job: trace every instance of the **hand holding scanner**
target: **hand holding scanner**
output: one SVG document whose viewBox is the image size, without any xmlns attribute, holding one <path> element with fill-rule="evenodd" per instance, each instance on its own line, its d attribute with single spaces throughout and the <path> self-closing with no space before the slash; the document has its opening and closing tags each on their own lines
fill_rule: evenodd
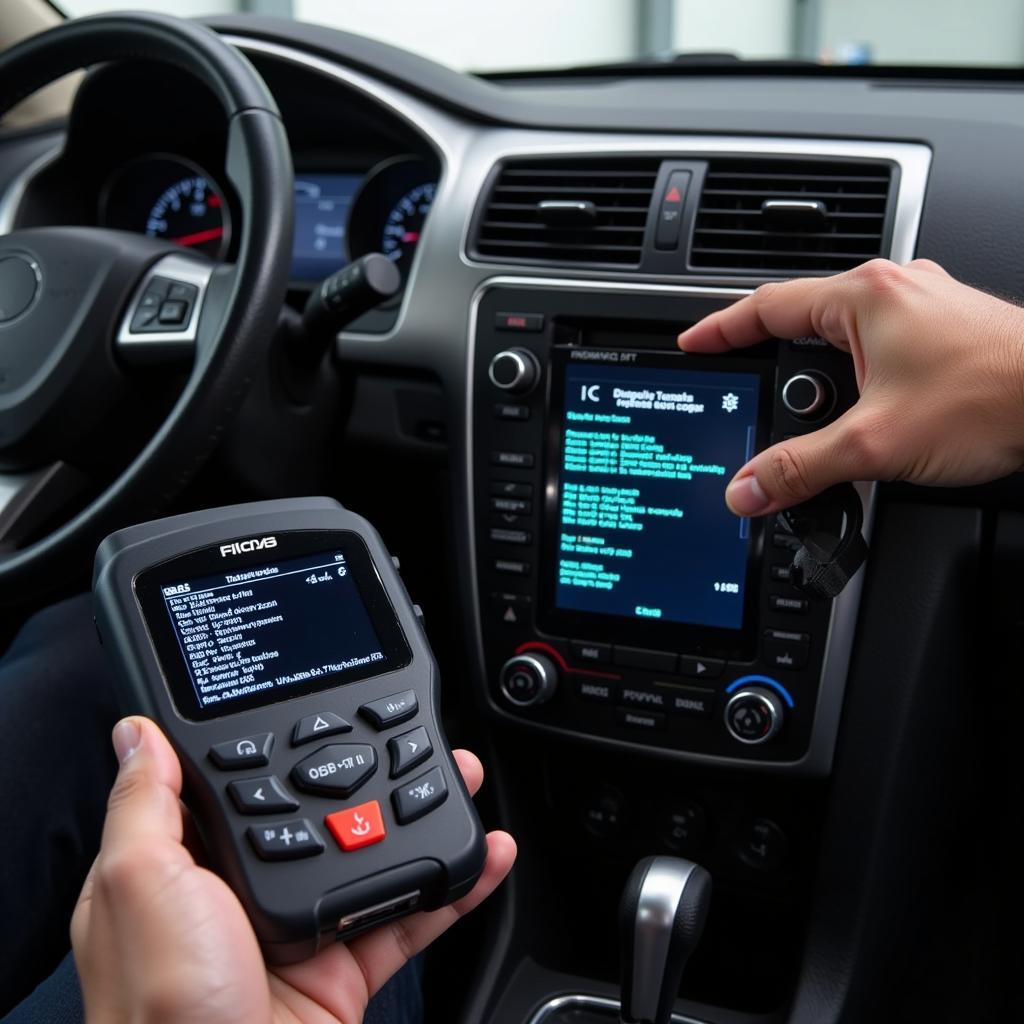
<svg viewBox="0 0 1024 1024">
<path fill-rule="evenodd" d="M 151 716 L 167 734 L 182 763 L 185 800 L 195 818 L 213 867 L 229 883 L 244 906 L 268 962 L 281 965 L 310 957 L 324 946 L 415 910 L 435 909 L 468 893 L 482 870 L 486 849 L 483 831 L 443 732 L 439 711 L 437 669 L 419 618 L 383 542 L 369 523 L 328 498 L 260 502 L 187 514 L 130 527 L 109 536 L 97 551 L 93 585 L 97 627 L 115 666 L 122 710 Z"/>
</svg>

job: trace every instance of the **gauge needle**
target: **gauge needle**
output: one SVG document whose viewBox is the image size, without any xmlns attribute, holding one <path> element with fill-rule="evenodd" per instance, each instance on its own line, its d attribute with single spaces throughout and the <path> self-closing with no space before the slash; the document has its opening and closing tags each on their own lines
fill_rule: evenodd
<svg viewBox="0 0 1024 1024">
<path fill-rule="evenodd" d="M 419 232 L 409 232 L 405 233 L 402 238 L 403 242 L 410 243 L 414 243 L 418 241 L 419 237 Z"/>
<path fill-rule="evenodd" d="M 170 239 L 171 242 L 183 246 L 193 246 L 221 238 L 224 232 L 223 226 L 200 231 Z"/>
</svg>

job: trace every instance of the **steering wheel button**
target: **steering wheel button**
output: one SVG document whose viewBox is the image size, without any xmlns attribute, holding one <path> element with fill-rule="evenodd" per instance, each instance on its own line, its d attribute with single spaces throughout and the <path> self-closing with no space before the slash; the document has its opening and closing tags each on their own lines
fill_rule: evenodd
<svg viewBox="0 0 1024 1024">
<path fill-rule="evenodd" d="M 130 331 L 136 333 L 144 331 L 152 325 L 156 319 L 157 315 L 157 308 L 151 308 L 145 309 L 139 308 L 134 315 L 130 327 Z"/>
<path fill-rule="evenodd" d="M 198 288 L 194 285 L 177 281 L 171 283 L 167 291 L 167 298 L 171 300 L 183 300 L 187 302 L 194 300 L 198 292 Z"/>
<path fill-rule="evenodd" d="M 159 312 L 159 322 L 163 324 L 181 324 L 186 321 L 189 310 L 189 304 L 182 300 L 167 300 L 162 303 Z"/>
</svg>

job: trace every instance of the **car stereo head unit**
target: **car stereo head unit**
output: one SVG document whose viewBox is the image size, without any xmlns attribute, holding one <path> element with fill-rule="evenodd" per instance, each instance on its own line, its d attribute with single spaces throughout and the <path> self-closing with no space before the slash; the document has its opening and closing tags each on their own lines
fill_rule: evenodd
<svg viewBox="0 0 1024 1024">
<path fill-rule="evenodd" d="M 789 581 L 797 538 L 772 519 L 739 519 L 725 506 L 725 490 L 732 477 L 755 453 L 780 440 L 817 429 L 842 413 L 857 398 L 850 358 L 817 338 L 773 342 L 717 356 L 686 355 L 675 345 L 677 332 L 730 301 L 720 290 L 532 285 L 526 281 L 489 286 L 477 299 L 472 356 L 472 421 L 468 467 L 473 505 L 475 580 L 489 711 L 522 725 L 697 761 L 822 775 L 830 767 L 859 593 L 858 579 L 835 600 L 813 600 Z M 811 514 L 814 529 L 840 534 L 831 505 Z"/>
</svg>

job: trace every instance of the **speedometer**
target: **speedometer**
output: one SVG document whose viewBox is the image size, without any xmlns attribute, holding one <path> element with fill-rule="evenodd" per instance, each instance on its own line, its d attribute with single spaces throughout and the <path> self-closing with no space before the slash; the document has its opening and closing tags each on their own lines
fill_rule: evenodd
<svg viewBox="0 0 1024 1024">
<path fill-rule="evenodd" d="M 381 247 L 382 252 L 404 271 L 413 250 L 419 239 L 425 219 L 434 200 L 437 184 L 431 182 L 416 186 L 400 198 L 388 215 L 384 226 Z"/>
</svg>

